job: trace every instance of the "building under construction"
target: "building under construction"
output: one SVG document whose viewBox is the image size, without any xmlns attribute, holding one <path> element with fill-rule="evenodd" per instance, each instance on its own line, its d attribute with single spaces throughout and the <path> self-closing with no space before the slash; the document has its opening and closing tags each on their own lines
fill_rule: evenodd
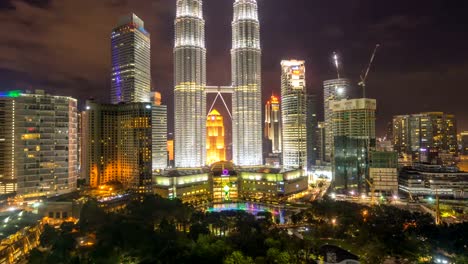
<svg viewBox="0 0 468 264">
<path fill-rule="evenodd" d="M 368 179 L 369 152 L 375 148 L 375 122 L 376 100 L 363 98 L 364 99 L 356 99 L 335 101 L 331 102 L 330 107 L 333 113 L 334 158 L 333 161 L 333 178 L 337 187 L 352 188 L 357 187 L 359 191 L 365 187 L 365 179 Z"/>
</svg>

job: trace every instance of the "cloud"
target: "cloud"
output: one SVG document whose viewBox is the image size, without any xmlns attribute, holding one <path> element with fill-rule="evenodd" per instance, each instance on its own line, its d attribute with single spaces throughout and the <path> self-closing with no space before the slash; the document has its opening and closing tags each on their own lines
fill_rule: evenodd
<svg viewBox="0 0 468 264">
<path fill-rule="evenodd" d="M 385 42 L 386 46 L 402 46 L 405 42 L 405 37 L 407 34 L 411 34 L 430 24 L 431 22 L 429 18 L 425 17 L 421 17 L 402 15 L 394 15 L 383 18 L 380 22 L 370 25 L 368 30 L 366 33 L 375 37 L 383 42 Z"/>
<path fill-rule="evenodd" d="M 71 92 L 73 96 L 81 97 L 87 94 L 79 90 L 89 91 L 99 88 L 96 92 L 97 97 L 107 99 L 110 67 L 110 32 L 121 15 L 134 12 L 147 22 L 145 27 L 152 33 L 152 41 L 153 51 L 163 51 L 153 55 L 164 57 L 157 59 L 153 59 L 153 69 L 165 69 L 167 65 L 160 65 L 168 60 L 170 48 L 170 42 L 164 41 L 158 35 L 157 30 L 165 30 L 157 26 L 161 18 L 167 17 L 170 10 L 170 1 L 134 0 L 130 1 L 120 0 L 51 0 L 46 3 L 38 1 L 27 1 L 13 0 L 10 5 L 15 8 L 0 10 L 0 69 L 22 73 L 26 73 L 34 80 L 45 85 L 63 85 L 63 91 Z M 163 70 L 162 74 L 169 75 L 170 71 Z"/>
</svg>

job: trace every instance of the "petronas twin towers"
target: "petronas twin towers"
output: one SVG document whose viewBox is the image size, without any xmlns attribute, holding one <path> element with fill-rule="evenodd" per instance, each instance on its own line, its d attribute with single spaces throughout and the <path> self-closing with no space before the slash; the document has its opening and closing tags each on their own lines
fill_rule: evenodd
<svg viewBox="0 0 468 264">
<path fill-rule="evenodd" d="M 179 168 L 194 168 L 206 165 L 206 115 L 206 58 L 205 35 L 205 22 L 203 18 L 202 0 L 177 0 L 177 13 L 175 21 L 175 45 L 174 50 L 175 84 L 175 165 Z M 236 165 L 243 166 L 258 165 L 262 164 L 261 64 L 260 29 L 256 0 L 235 0 L 232 27 L 232 47 L 231 51 L 232 83 L 232 108 L 233 160 Z"/>
</svg>

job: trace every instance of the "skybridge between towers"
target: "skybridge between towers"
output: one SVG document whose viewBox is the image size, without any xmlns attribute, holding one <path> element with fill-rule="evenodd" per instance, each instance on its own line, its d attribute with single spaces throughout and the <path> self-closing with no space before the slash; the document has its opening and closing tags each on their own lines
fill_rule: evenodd
<svg viewBox="0 0 468 264">
<path fill-rule="evenodd" d="M 206 113 L 210 113 L 212 111 L 215 104 L 219 97 L 221 99 L 231 119 L 232 119 L 232 114 L 228 106 L 227 105 L 225 100 L 222 94 L 233 94 L 234 92 L 234 87 L 230 86 L 206 86 L 205 89 L 205 94 L 216 94 L 216 96 L 212 103 L 208 112 Z"/>
</svg>

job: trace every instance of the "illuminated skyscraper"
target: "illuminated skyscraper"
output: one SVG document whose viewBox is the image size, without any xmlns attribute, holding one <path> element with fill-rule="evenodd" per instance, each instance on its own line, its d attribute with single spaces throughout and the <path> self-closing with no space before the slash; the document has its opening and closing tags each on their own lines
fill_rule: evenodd
<svg viewBox="0 0 468 264">
<path fill-rule="evenodd" d="M 151 75 L 150 54 L 150 34 L 145 30 L 143 21 L 134 14 L 130 14 L 121 18 L 118 23 L 117 27 L 112 32 L 111 38 L 112 52 L 111 94 L 111 104 L 117 104 L 123 102 L 150 102 L 150 96 Z"/>
<path fill-rule="evenodd" d="M 457 140 L 456 131 L 457 133 L 457 126 L 455 116 L 450 114 L 446 114 L 441 112 L 429 112 L 410 115 L 393 116 L 393 140 L 394 150 L 400 153 L 405 153 L 413 156 L 416 161 L 429 162 L 439 153 L 449 153 L 454 155 L 458 153 Z"/>
<path fill-rule="evenodd" d="M 131 189 L 138 192 L 151 192 L 152 176 L 152 107 L 150 103 L 104 104 L 99 104 L 92 101 L 86 101 L 86 110 L 83 116 L 83 131 L 84 131 L 82 155 L 82 173 L 85 175 L 90 186 L 95 188 L 101 185 L 109 182 L 118 181 L 127 189 Z"/>
<path fill-rule="evenodd" d="M 269 151 L 272 153 L 277 154 L 282 152 L 282 136 L 280 104 L 278 97 L 272 95 L 270 99 L 265 106 L 265 138 L 271 141 L 271 148 Z"/>
<path fill-rule="evenodd" d="M 283 139 L 283 166 L 286 168 L 305 168 L 307 161 L 307 134 L 306 125 L 307 103 L 306 91 L 305 72 L 305 62 L 294 60 L 283 60 L 281 63 L 282 70 L 281 85 L 281 99 Z"/>
<path fill-rule="evenodd" d="M 231 53 L 232 83 L 234 90 L 232 102 L 233 118 L 233 160 L 236 165 L 244 166 L 249 165 L 258 165 L 262 164 L 262 129 L 261 76 L 261 58 L 260 35 L 260 26 L 258 18 L 257 4 L 256 0 L 235 0 L 234 5 L 234 13 L 232 25 L 232 46 Z"/>
<path fill-rule="evenodd" d="M 0 93 L 0 194 L 15 192 L 20 195 L 26 197 L 53 195 L 67 193 L 75 190 L 78 173 L 78 165 L 77 160 L 78 152 L 77 129 L 78 124 L 77 115 L 77 99 L 63 96 L 55 96 L 47 94 L 42 90 L 36 90 L 35 93 L 23 93 L 19 92 Z"/>
<path fill-rule="evenodd" d="M 330 102 L 332 101 L 346 99 L 349 97 L 349 93 L 351 86 L 350 80 L 341 78 L 337 79 L 328 80 L 324 81 L 324 108 L 325 142 L 325 161 L 330 162 L 332 158 L 333 146 L 333 127 L 332 120 L 333 112 L 330 108 Z"/>
<path fill-rule="evenodd" d="M 17 176 L 15 172 L 15 128 L 14 124 L 15 118 L 16 102 L 12 98 L 14 97 L 8 96 L 5 92 L 4 96 L 0 94 L 0 194 L 14 193 L 17 188 Z"/>
<path fill-rule="evenodd" d="M 174 52 L 175 88 L 174 92 L 175 100 L 175 166 L 179 168 L 201 167 L 205 165 L 206 161 L 206 96 L 205 92 L 206 80 L 206 59 L 205 36 L 205 22 L 203 18 L 202 5 L 202 0 L 177 0 L 177 13 L 175 21 L 175 43 Z"/>
<path fill-rule="evenodd" d="M 218 111 L 214 109 L 209 114 L 207 118 L 207 141 L 206 145 L 207 151 L 207 164 L 212 164 L 216 162 L 226 160 L 225 142 L 224 127 L 224 121 L 222 115 Z"/>
<path fill-rule="evenodd" d="M 169 138 L 167 142 L 167 147 L 168 157 L 169 163 L 167 164 L 171 167 L 175 166 L 174 165 L 174 140 L 171 138 Z"/>
<path fill-rule="evenodd" d="M 316 164 L 319 157 L 318 152 L 319 154 L 319 148 L 318 141 L 319 133 L 317 113 L 317 95 L 307 95 L 307 116 L 306 120 L 307 140 L 307 171 L 311 171 Z"/>
<path fill-rule="evenodd" d="M 375 121 L 376 99 L 356 99 L 333 101 L 329 104 L 333 114 L 333 127 L 334 145 L 333 168 L 333 179 L 336 186 L 342 186 L 346 188 L 357 187 L 361 190 L 367 185 L 365 179 L 369 179 L 368 168 L 369 170 L 369 156 L 371 151 L 375 149 L 376 142 L 375 131 Z"/>
<path fill-rule="evenodd" d="M 325 123 L 323 122 L 318 122 L 317 133 L 317 160 L 321 161 L 319 162 L 321 163 L 325 161 L 325 142 L 326 136 L 325 127 Z"/>
<path fill-rule="evenodd" d="M 468 155 L 468 131 L 464 131 L 460 133 L 460 154 L 463 155 Z"/>
<path fill-rule="evenodd" d="M 155 170 L 166 169 L 168 165 L 167 138 L 167 106 L 162 104 L 161 99 L 161 94 L 158 92 L 153 92 L 152 95 L 152 160 L 152 169 Z"/>
</svg>

